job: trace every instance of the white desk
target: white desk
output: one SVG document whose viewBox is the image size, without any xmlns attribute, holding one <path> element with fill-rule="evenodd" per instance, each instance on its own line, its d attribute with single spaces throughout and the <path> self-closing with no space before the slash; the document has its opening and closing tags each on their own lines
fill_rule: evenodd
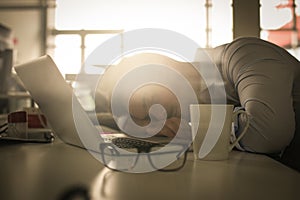
<svg viewBox="0 0 300 200">
<path fill-rule="evenodd" d="M 191 154 L 184 168 L 177 172 L 154 172 L 143 174 L 130 174 L 111 171 L 107 169 L 86 151 L 63 143 L 57 139 L 53 144 L 37 144 L 7 143 L 0 140 L 0 198 L 4 200 L 48 200 L 55 200 L 69 187 L 79 184 L 89 186 L 93 197 L 97 197 L 102 200 L 109 199 L 131 200 L 138 199 L 154 199 L 158 200 L 163 199 L 203 199 L 207 200 L 216 199 L 244 199 L 271 199 L 273 200 L 278 199 L 282 200 L 299 199 L 300 195 L 300 173 L 293 170 L 265 156 L 239 152 L 232 152 L 229 160 L 225 161 L 193 161 Z"/>
</svg>

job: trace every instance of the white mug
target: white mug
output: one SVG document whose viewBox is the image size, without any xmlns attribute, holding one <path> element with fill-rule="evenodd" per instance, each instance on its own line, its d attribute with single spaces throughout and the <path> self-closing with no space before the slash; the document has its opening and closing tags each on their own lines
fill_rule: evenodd
<svg viewBox="0 0 300 200">
<path fill-rule="evenodd" d="M 233 105 L 225 104 L 194 104 L 190 106 L 190 110 L 191 124 L 193 140 L 193 144 L 194 158 L 204 160 L 225 160 L 229 158 L 229 153 L 245 134 L 249 126 L 249 119 L 247 114 L 244 110 L 233 111 Z M 244 129 L 234 141 L 230 143 L 230 139 L 232 128 L 232 124 L 234 120 L 238 114 L 245 114 L 246 117 L 246 121 Z"/>
</svg>

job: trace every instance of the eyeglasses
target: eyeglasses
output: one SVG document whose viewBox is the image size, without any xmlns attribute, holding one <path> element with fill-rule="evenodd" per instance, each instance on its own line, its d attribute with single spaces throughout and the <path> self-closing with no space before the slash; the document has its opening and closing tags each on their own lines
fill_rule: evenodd
<svg viewBox="0 0 300 200">
<path fill-rule="evenodd" d="M 167 172 L 180 170 L 185 164 L 188 151 L 183 144 L 174 144 L 164 145 L 157 143 L 153 143 L 145 141 L 139 140 L 132 141 L 128 142 L 129 141 L 124 142 L 125 138 L 119 138 L 111 143 L 101 143 L 99 146 L 101 153 L 102 160 L 105 166 L 110 169 L 116 171 L 123 171 L 128 172 L 133 171 L 135 167 L 143 168 L 147 171 L 154 171 L 154 170 Z"/>
</svg>

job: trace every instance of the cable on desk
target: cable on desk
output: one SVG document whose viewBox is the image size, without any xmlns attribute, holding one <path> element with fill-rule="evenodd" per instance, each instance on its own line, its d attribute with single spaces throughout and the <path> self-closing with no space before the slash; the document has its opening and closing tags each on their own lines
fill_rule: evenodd
<svg viewBox="0 0 300 200">
<path fill-rule="evenodd" d="M 0 136 L 3 132 L 4 133 L 7 131 L 8 127 L 7 125 L 9 124 L 5 123 L 1 125 L 0 126 Z"/>
<path fill-rule="evenodd" d="M 0 129 L 8 125 L 9 124 L 5 123 L 0 125 Z"/>
</svg>

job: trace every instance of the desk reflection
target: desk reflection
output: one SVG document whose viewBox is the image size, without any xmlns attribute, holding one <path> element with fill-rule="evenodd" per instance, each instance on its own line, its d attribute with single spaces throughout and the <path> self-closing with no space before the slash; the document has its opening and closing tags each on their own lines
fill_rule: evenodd
<svg viewBox="0 0 300 200">
<path fill-rule="evenodd" d="M 141 174 L 134 174 L 112 171 L 105 168 L 97 175 L 91 187 L 91 195 L 93 200 L 118 199 L 126 200 L 143 199 L 143 200 L 154 199 L 298 199 L 300 194 L 299 188 L 300 184 L 300 174 L 297 172 L 288 168 L 265 156 L 241 152 L 232 152 L 229 160 L 221 161 L 194 161 L 190 153 L 187 163 L 181 170 L 174 172 L 153 172 Z"/>
</svg>

